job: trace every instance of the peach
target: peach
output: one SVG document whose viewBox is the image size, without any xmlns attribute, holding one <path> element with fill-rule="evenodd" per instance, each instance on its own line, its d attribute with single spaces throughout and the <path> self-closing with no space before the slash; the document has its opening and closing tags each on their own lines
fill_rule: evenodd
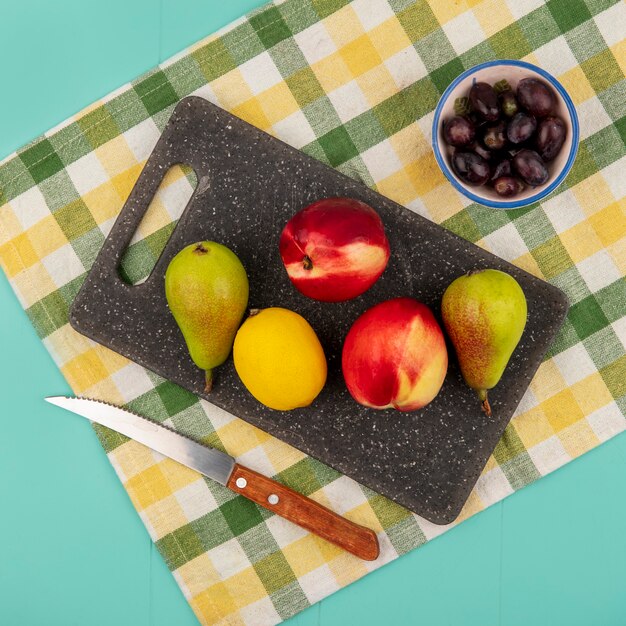
<svg viewBox="0 0 626 626">
<path fill-rule="evenodd" d="M 344 343 L 342 355 L 342 366 L 345 382 L 352 397 L 362 405 L 377 409 L 395 408 L 402 411 L 411 411 L 424 407 L 436 397 L 443 383 L 447 371 L 448 357 L 443 333 L 431 310 L 425 305 L 411 298 L 402 297 L 380 303 L 369 309 L 358 318 L 349 331 Z"/>
<path fill-rule="evenodd" d="M 382 274 L 389 260 L 389 245 L 381 218 L 372 207 L 358 200 L 347 198 L 329 198 L 315 202 L 301 210 L 289 220 L 281 234 L 279 245 L 280 254 L 291 282 L 304 295 L 317 300 L 328 302 L 337 302 L 351 299 L 361 294 L 371 287 Z"/>
</svg>

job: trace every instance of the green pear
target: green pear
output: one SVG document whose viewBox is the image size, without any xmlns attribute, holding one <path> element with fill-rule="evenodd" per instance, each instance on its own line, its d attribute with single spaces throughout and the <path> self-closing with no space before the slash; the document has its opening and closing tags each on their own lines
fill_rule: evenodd
<svg viewBox="0 0 626 626">
<path fill-rule="evenodd" d="M 442 301 L 442 314 L 445 327 L 455 349 L 462 374 L 467 384 L 476 390 L 485 414 L 492 415 L 488 399 L 488 391 L 499 382 L 513 352 L 520 340 L 527 320 L 527 303 L 522 288 L 512 276 L 499 270 L 488 269 L 469 273 L 454 280 L 445 291 Z"/>
<path fill-rule="evenodd" d="M 211 391 L 214 368 L 222 364 L 230 354 L 235 336 L 248 303 L 249 287 L 246 272 L 239 258 L 227 247 L 211 241 L 204 241 L 184 247 L 171 261 L 165 273 L 165 289 L 168 305 L 183 335 L 193 362 L 206 372 L 206 392 Z"/>
</svg>

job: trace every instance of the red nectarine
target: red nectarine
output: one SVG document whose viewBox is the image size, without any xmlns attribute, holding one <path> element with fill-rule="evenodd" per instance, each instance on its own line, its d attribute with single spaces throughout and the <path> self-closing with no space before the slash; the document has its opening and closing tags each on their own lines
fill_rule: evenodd
<svg viewBox="0 0 626 626">
<path fill-rule="evenodd" d="M 361 294 L 371 287 L 384 271 L 390 256 L 389 245 L 381 218 L 373 208 L 358 200 L 347 198 L 328 198 L 309 205 L 292 217 L 285 227 L 280 237 L 279 250 L 290 280 L 299 291 L 306 296 L 320 301 L 335 302 L 351 299 Z"/>
<path fill-rule="evenodd" d="M 342 368 L 347 388 L 355 400 L 361 404 L 376 409 L 394 408 L 404 411 L 411 411 L 423 407 L 435 398 L 442 385 L 447 371 L 448 359 L 446 345 L 442 331 L 431 311 L 427 306 L 411 298 L 404 297 L 385 301 L 369 309 L 358 318 L 349 331 L 344 343 L 342 355 Z"/>
</svg>

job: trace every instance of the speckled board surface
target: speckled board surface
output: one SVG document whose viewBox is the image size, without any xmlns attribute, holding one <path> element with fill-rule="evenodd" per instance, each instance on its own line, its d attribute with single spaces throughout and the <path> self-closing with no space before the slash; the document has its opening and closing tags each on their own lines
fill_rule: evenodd
<svg viewBox="0 0 626 626">
<path fill-rule="evenodd" d="M 180 101 L 105 243 L 70 311 L 73 328 L 324 462 L 437 524 L 449 523 L 457 516 L 566 315 L 567 303 L 564 293 L 266 134 L 200 98 L 192 97 Z M 377 411 L 357 405 L 345 389 L 340 367 L 342 342 L 352 322 L 371 305 L 396 296 L 411 296 L 429 305 L 439 318 L 440 297 L 451 280 L 470 270 L 491 267 L 509 272 L 520 282 L 528 301 L 528 324 L 501 382 L 490 396 L 493 416 L 485 417 L 473 392 L 461 380 L 452 348 L 448 375 L 439 396 L 424 409 L 407 414 L 392 410 Z M 190 361 L 182 336 L 168 309 L 164 292 L 164 274 L 170 259 L 185 245 L 207 238 L 227 245 L 241 258 L 250 278 L 250 308 L 281 306 L 297 311 L 311 323 L 323 344 L 329 363 L 328 383 L 311 407 L 278 413 L 259 404 L 240 383 L 230 359 L 218 369 L 212 393 L 204 395 L 204 374 Z M 278 241 L 283 226 L 294 213 L 315 200 L 335 196 L 355 197 L 375 207 L 384 221 L 392 252 L 389 265 L 382 277 L 366 294 L 350 302 L 331 304 L 308 300 L 291 286 L 279 256 Z M 133 287 L 122 281 L 116 268 L 167 169 L 178 162 L 192 166 L 198 176 L 197 188 L 148 280 Z"/>
</svg>

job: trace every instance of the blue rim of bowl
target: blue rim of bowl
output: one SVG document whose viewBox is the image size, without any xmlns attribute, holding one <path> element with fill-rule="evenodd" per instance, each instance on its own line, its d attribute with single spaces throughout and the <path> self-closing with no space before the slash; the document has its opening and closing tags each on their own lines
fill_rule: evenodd
<svg viewBox="0 0 626 626">
<path fill-rule="evenodd" d="M 579 138 L 579 122 L 574 105 L 570 97 L 557 79 L 539 67 L 523 61 L 515 60 L 497 60 L 479 64 L 467 70 L 453 80 L 442 95 L 435 110 L 432 128 L 432 146 L 438 165 L 451 183 L 459 192 L 479 204 L 493 208 L 504 209 L 511 209 L 525 207 L 544 198 L 557 188 L 568 174 L 574 162 L 577 153 Z M 533 196 L 518 201 L 501 201 L 493 200 L 476 195 L 460 184 L 446 162 L 439 148 L 438 134 L 440 117 L 444 105 L 453 89 L 461 82 L 478 71 L 487 68 L 500 65 L 522 67 L 533 71 L 541 76 L 555 88 L 565 103 L 571 120 L 572 130 L 572 143 L 569 156 L 563 168 L 556 178 L 546 187 Z"/>
</svg>

